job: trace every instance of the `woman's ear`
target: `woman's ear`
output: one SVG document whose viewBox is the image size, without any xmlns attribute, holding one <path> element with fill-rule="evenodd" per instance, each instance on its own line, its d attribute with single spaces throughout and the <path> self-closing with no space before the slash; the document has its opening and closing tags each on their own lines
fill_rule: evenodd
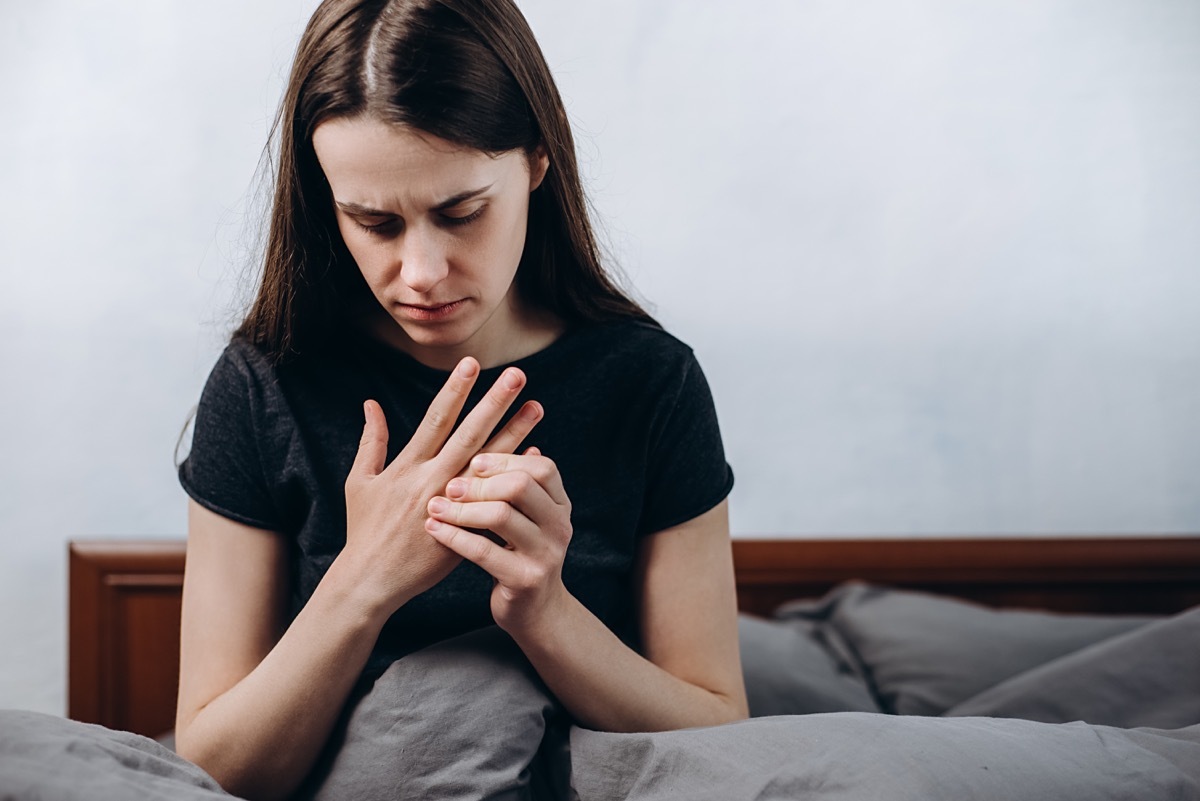
<svg viewBox="0 0 1200 801">
<path fill-rule="evenodd" d="M 544 179 L 549 168 L 549 159 L 544 144 L 539 144 L 535 149 L 528 157 L 530 173 L 530 191 L 531 193 L 539 187 Z"/>
</svg>

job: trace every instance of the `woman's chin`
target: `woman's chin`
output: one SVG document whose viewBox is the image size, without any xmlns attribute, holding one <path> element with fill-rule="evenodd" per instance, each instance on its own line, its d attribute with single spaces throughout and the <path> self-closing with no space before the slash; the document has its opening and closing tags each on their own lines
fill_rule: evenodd
<svg viewBox="0 0 1200 801">
<path fill-rule="evenodd" d="M 456 354 L 464 348 L 470 338 L 470 332 L 465 330 L 463 325 L 415 325 L 405 321 L 396 321 L 390 340 L 394 345 L 428 363 L 428 357 L 444 351 L 452 361 L 456 360 Z"/>
</svg>

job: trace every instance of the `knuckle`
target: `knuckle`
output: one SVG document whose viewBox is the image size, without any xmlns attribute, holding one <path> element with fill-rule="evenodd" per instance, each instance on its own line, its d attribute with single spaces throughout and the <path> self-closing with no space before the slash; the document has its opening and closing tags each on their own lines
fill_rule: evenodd
<svg viewBox="0 0 1200 801">
<path fill-rule="evenodd" d="M 509 407 L 510 401 L 505 395 L 504 391 L 497 389 L 493 389 L 484 395 L 484 401 L 496 410 L 501 412 Z"/>
<path fill-rule="evenodd" d="M 438 430 L 442 428 L 448 423 L 448 415 L 440 409 L 431 406 L 427 411 L 425 417 L 425 424 Z"/>
<path fill-rule="evenodd" d="M 557 472 L 557 466 L 552 460 L 544 456 L 535 457 L 534 468 L 539 478 L 543 480 L 550 480 Z"/>
<path fill-rule="evenodd" d="M 515 473 L 511 479 L 514 492 L 520 494 L 524 494 L 531 490 L 537 482 L 533 476 L 523 471 Z"/>
<path fill-rule="evenodd" d="M 468 552 L 467 557 L 472 561 L 478 561 L 483 559 L 487 553 L 488 545 L 487 541 L 483 537 L 478 537 L 471 540 L 465 549 Z"/>
<path fill-rule="evenodd" d="M 463 423 L 459 428 L 456 435 L 460 442 L 462 447 L 470 451 L 476 451 L 481 447 L 484 437 L 484 433 L 479 426 L 472 421 L 468 420 Z"/>
<path fill-rule="evenodd" d="M 531 566 L 527 565 L 520 570 L 512 584 L 513 588 L 519 592 L 523 593 L 534 589 L 538 586 L 535 576 L 535 569 Z"/>
<path fill-rule="evenodd" d="M 537 562 L 530 565 L 526 572 L 526 579 L 530 588 L 535 588 L 543 585 L 547 583 L 550 571 L 547 565 L 541 562 Z"/>
</svg>

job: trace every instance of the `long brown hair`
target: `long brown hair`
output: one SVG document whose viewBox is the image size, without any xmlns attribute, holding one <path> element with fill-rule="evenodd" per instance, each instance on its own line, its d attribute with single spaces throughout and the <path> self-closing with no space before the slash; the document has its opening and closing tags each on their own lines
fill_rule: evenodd
<svg viewBox="0 0 1200 801">
<path fill-rule="evenodd" d="M 655 322 L 638 304 L 618 288 L 603 268 L 578 173 L 573 137 L 560 96 L 543 55 L 523 15 L 510 0 L 325 0 L 312 16 L 302 37 L 271 136 L 278 139 L 278 160 L 261 283 L 252 306 L 234 335 L 253 342 L 279 363 L 342 330 L 351 301 L 365 297 L 366 286 L 336 227 L 330 191 L 311 144 L 314 129 L 325 120 L 363 115 L 414 128 L 459 145 L 494 154 L 521 149 L 528 155 L 543 146 L 549 159 L 548 174 L 531 196 L 526 241 L 516 280 L 523 299 L 572 323 L 630 317 Z"/>
</svg>

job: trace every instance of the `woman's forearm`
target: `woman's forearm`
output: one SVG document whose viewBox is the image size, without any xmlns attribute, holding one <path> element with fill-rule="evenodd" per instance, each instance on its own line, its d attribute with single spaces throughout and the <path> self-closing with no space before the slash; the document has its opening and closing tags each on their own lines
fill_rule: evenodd
<svg viewBox="0 0 1200 801">
<path fill-rule="evenodd" d="M 285 797 L 297 787 L 314 764 L 368 658 L 386 616 L 358 598 L 345 565 L 335 561 L 313 595 L 269 654 L 243 679 L 177 725 L 176 742 L 179 754 L 201 766 L 229 792 L 250 799 Z"/>
<path fill-rule="evenodd" d="M 574 597 L 564 591 L 553 612 L 543 615 L 535 628 L 511 633 L 548 687 L 580 724 L 597 730 L 618 732 L 659 731 L 720 724 L 745 718 L 748 713 L 741 699 L 731 698 L 685 681 L 660 668 L 631 649 Z"/>
</svg>

